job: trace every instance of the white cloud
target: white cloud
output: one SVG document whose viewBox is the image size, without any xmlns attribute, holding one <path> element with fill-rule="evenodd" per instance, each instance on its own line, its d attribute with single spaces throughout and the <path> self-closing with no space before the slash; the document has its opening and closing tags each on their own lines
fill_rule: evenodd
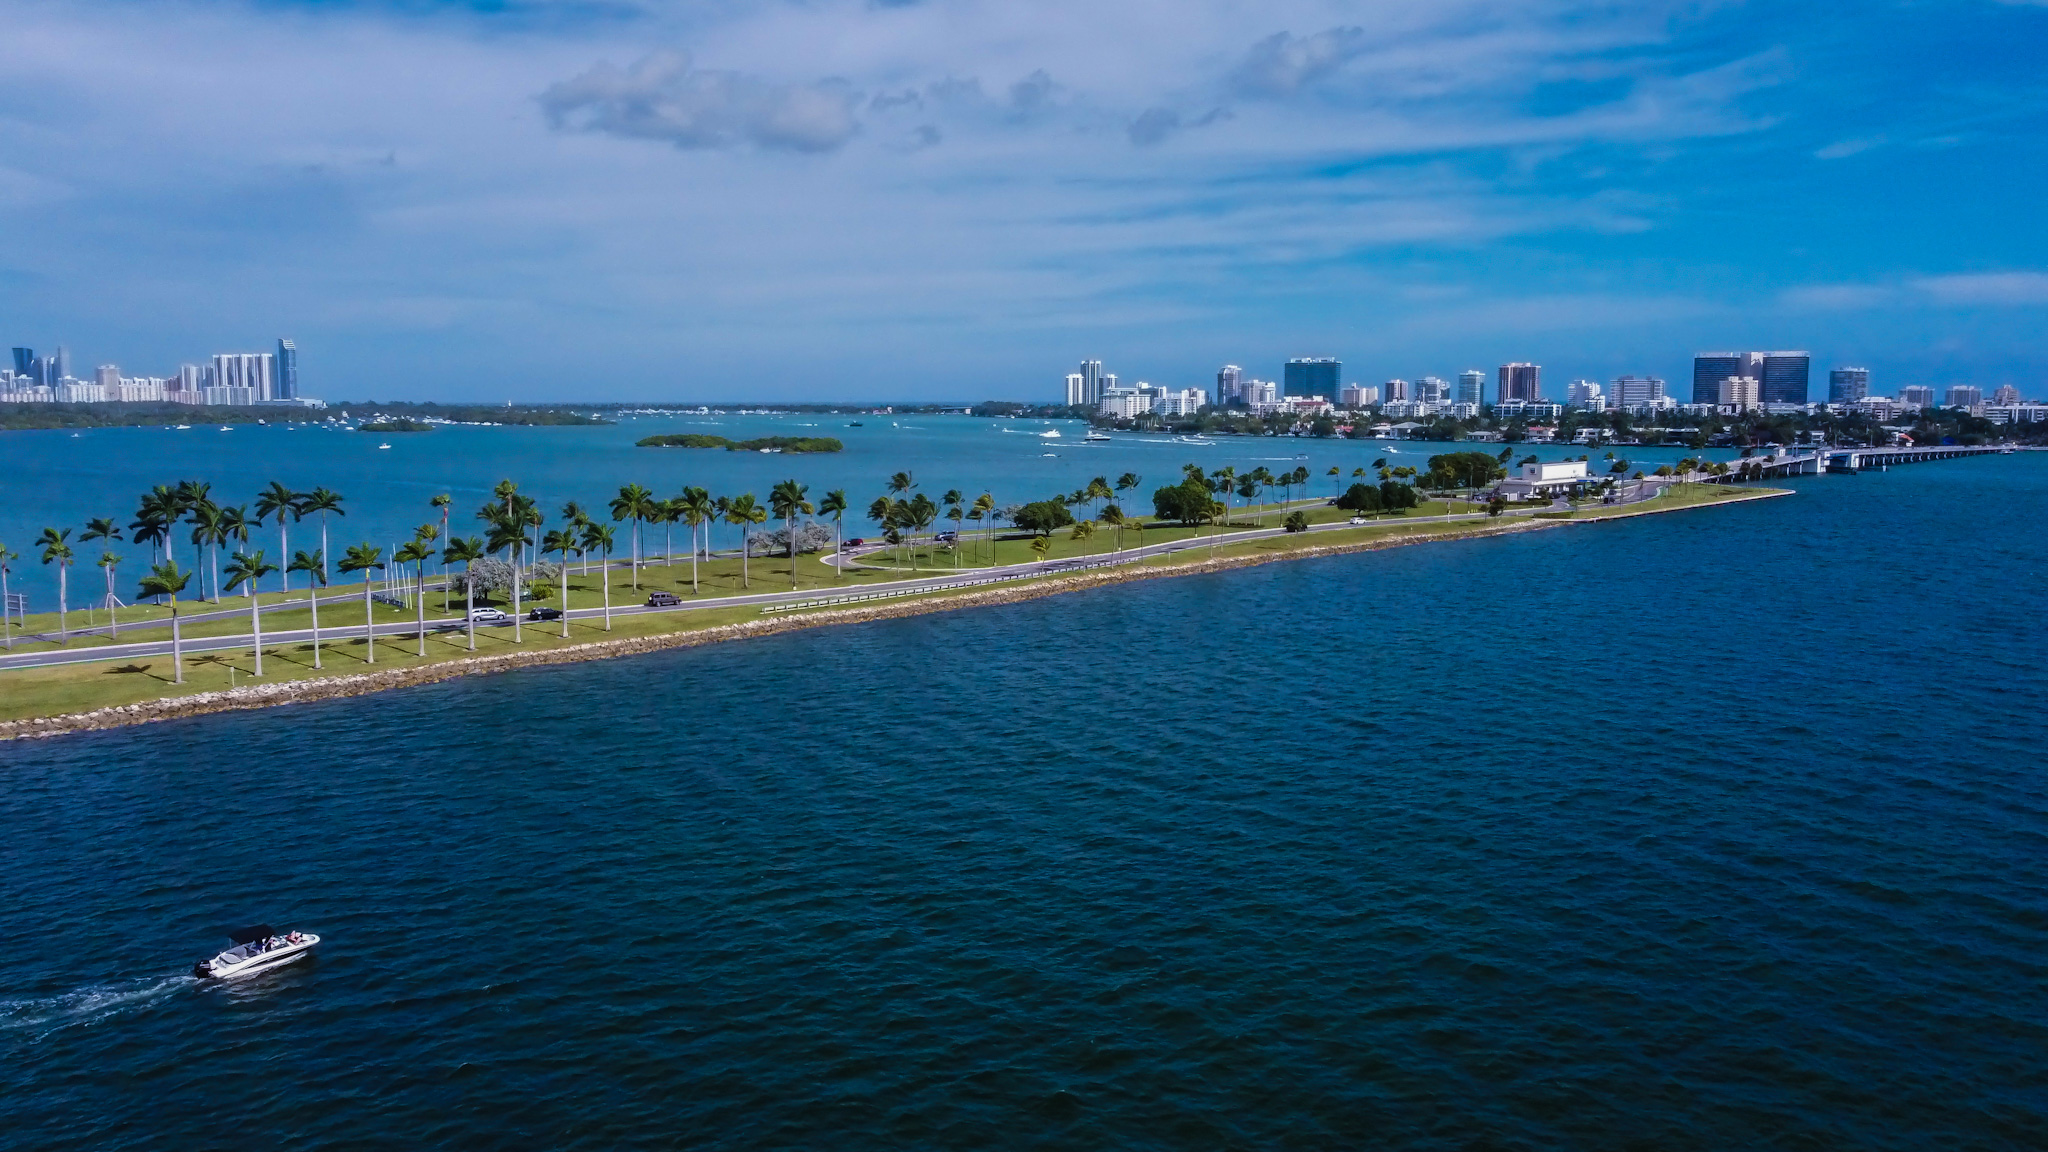
<svg viewBox="0 0 2048 1152">
<path fill-rule="evenodd" d="M 657 52 L 623 69 L 602 62 L 574 78 L 551 85 L 539 98 L 552 126 L 671 143 L 680 148 L 719 148 L 744 143 L 803 152 L 829 151 L 843 145 L 855 133 L 855 94 L 843 83 L 778 84 L 732 71 L 694 69 L 685 53 Z"/>
<path fill-rule="evenodd" d="M 2019 306 L 2048 304 L 2048 272 L 2004 272 L 1943 275 L 1916 280 L 1912 286 L 1939 301 L 1947 304 Z"/>
</svg>

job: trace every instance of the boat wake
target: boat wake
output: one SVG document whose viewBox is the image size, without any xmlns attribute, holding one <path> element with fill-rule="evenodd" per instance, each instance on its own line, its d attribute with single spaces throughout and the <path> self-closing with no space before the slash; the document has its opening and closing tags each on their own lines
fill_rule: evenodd
<svg viewBox="0 0 2048 1152">
<path fill-rule="evenodd" d="M 174 995 L 194 988 L 198 981 L 187 975 L 167 976 L 155 975 L 105 982 L 51 995 L 35 996 L 0 995 L 0 1036 L 20 1035 L 37 1041 L 66 1028 L 92 1026 L 112 1017 L 146 1009 Z"/>
</svg>

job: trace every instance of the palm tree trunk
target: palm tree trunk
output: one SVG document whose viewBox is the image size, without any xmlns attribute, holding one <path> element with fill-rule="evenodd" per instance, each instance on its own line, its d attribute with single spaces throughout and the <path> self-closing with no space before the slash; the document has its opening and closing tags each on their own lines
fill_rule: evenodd
<svg viewBox="0 0 2048 1152">
<path fill-rule="evenodd" d="M 569 638 L 569 602 L 567 582 L 567 555 L 566 550 L 563 554 L 563 561 L 560 585 L 562 608 L 562 638 Z"/>
<path fill-rule="evenodd" d="M 109 567 L 106 571 L 107 581 L 107 604 L 110 616 L 111 634 L 112 638 L 118 639 L 118 620 L 114 587 L 113 569 Z"/>
<path fill-rule="evenodd" d="M 281 550 L 280 556 L 282 560 L 288 560 L 291 554 L 289 550 L 288 539 L 288 529 L 281 511 L 278 518 L 278 525 L 280 530 Z M 288 572 L 281 572 L 281 593 L 289 593 L 289 583 Z"/>
<path fill-rule="evenodd" d="M 180 623 L 174 594 L 171 598 L 171 616 L 173 647 L 174 675 L 173 684 L 183 684 Z"/>
<path fill-rule="evenodd" d="M 316 670 L 322 668 L 322 662 L 320 646 L 320 633 L 318 619 L 318 590 L 316 586 L 311 599 L 314 663 Z M 324 559 L 324 541 L 323 543 L 323 561 Z"/>
<path fill-rule="evenodd" d="M 742 524 L 743 543 L 742 550 L 743 588 L 751 587 L 748 575 L 748 559 L 750 551 L 749 543 L 750 537 L 747 525 Z"/>
<path fill-rule="evenodd" d="M 787 540 L 792 579 L 792 590 L 796 589 L 798 585 L 794 531 L 794 521 L 793 516 L 786 521 Z"/>
<path fill-rule="evenodd" d="M 693 525 L 691 538 L 692 556 L 692 584 L 693 596 L 699 594 L 700 590 L 699 583 L 697 534 L 700 525 Z"/>
<path fill-rule="evenodd" d="M 0 638 L 4 638 L 5 650 L 12 651 L 12 622 L 7 605 L 11 603 L 4 561 L 0 561 Z"/>
<path fill-rule="evenodd" d="M 372 604 L 372 589 L 370 573 L 371 569 L 364 568 L 364 600 L 366 625 L 365 629 L 366 645 L 366 663 L 374 665 L 374 620 Z"/>
<path fill-rule="evenodd" d="M 262 676 L 262 655 L 260 617 L 260 599 L 253 595 L 249 598 L 251 607 L 254 675 L 258 677 Z M 253 589 L 255 581 L 251 580 L 248 585 Z"/>
<path fill-rule="evenodd" d="M 62 642 L 68 645 L 68 635 L 67 576 L 68 564 L 60 561 L 58 565 L 60 580 L 60 638 Z"/>
<path fill-rule="evenodd" d="M 520 571 L 518 562 L 519 550 L 515 547 L 511 592 L 514 609 L 513 613 L 514 635 L 515 644 L 523 642 L 521 635 L 520 611 L 521 603 L 520 595 L 521 589 Z"/>
<path fill-rule="evenodd" d="M 603 553 L 600 571 L 603 591 L 604 619 L 604 627 L 606 631 L 611 631 L 611 614 L 609 602 L 609 550 Z"/>
<path fill-rule="evenodd" d="M 468 642 L 468 650 L 474 652 L 476 648 L 476 637 L 474 613 L 474 587 L 473 570 L 474 560 L 465 561 L 466 618 Z"/>
<path fill-rule="evenodd" d="M 426 657 L 426 651 L 424 629 L 424 557 L 416 565 L 417 578 L 420 585 L 420 594 L 415 599 L 417 618 L 417 633 L 418 653 L 419 657 Z"/>
</svg>

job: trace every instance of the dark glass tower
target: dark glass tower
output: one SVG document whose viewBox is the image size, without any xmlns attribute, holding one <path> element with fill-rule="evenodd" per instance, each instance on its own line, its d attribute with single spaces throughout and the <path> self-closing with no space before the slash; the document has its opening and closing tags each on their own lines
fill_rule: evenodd
<svg viewBox="0 0 2048 1152">
<path fill-rule="evenodd" d="M 286 338 L 279 338 L 277 348 L 275 375 L 273 379 L 272 398 L 279 400 L 294 400 L 298 398 L 298 375 L 297 352 L 293 341 Z"/>
<path fill-rule="evenodd" d="M 36 358 L 32 348 L 14 347 L 12 351 L 13 370 L 17 375 L 31 376 L 35 373 L 36 365 Z"/>
<path fill-rule="evenodd" d="M 1719 404 L 1720 383 L 1727 378 L 1748 375 L 1748 354 L 1730 352 L 1695 355 L 1691 402 L 1695 404 Z"/>
<path fill-rule="evenodd" d="M 1284 368 L 1283 393 L 1289 396 L 1337 396 L 1340 386 L 1341 362 L 1333 358 L 1295 358 L 1287 361 Z"/>
<path fill-rule="evenodd" d="M 1762 369 L 1759 379 L 1759 402 L 1763 404 L 1805 404 L 1808 398 L 1810 355 L 1802 351 L 1762 353 Z"/>
</svg>

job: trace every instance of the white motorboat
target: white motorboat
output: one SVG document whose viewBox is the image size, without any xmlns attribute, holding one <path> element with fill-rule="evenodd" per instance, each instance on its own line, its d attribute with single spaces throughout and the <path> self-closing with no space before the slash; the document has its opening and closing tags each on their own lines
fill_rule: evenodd
<svg viewBox="0 0 2048 1152">
<path fill-rule="evenodd" d="M 1112 441 L 1112 437 L 1098 430 L 1092 429 L 1082 438 L 1085 443 L 1095 443 L 1108 442 Z"/>
<path fill-rule="evenodd" d="M 1057 430 L 1048 430 L 1037 434 L 1042 438 L 1052 439 L 1061 437 L 1061 433 Z"/>
<path fill-rule="evenodd" d="M 320 937 L 310 933 L 290 932 L 278 933 L 268 925 L 255 925 L 229 934 L 233 946 L 211 959 L 196 963 L 193 970 L 194 977 L 230 979 L 272 969 L 305 956 L 320 942 Z"/>
</svg>

